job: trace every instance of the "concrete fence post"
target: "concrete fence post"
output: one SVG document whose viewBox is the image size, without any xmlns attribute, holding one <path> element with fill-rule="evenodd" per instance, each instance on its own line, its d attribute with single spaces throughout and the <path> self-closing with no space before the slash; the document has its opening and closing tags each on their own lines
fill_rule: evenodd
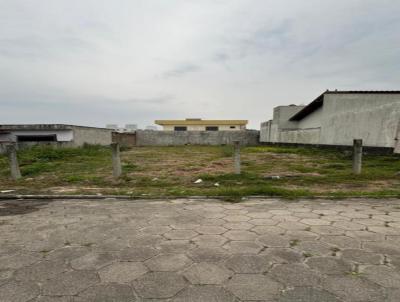
<svg viewBox="0 0 400 302">
<path fill-rule="evenodd" d="M 16 147 L 15 144 L 11 144 L 7 146 L 7 154 L 9 159 L 11 175 L 12 179 L 16 180 L 20 178 L 21 178 L 21 174 L 18 162 L 17 153 Z"/>
<path fill-rule="evenodd" d="M 113 143 L 111 144 L 112 152 L 112 159 L 113 171 L 113 175 L 115 178 L 119 178 L 121 176 L 122 172 L 121 162 L 120 155 L 120 147 L 118 143 Z"/>
<path fill-rule="evenodd" d="M 353 173 L 356 174 L 360 174 L 362 170 L 362 156 L 363 152 L 362 143 L 362 139 L 354 139 L 353 144 Z"/>
<path fill-rule="evenodd" d="M 233 142 L 234 146 L 234 168 L 235 174 L 241 174 L 241 166 L 240 149 L 240 141 L 235 141 Z"/>
</svg>

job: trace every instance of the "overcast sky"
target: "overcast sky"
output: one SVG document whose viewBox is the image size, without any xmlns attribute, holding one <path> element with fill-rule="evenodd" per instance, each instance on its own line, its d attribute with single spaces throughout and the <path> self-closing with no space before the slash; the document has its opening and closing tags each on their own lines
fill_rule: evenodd
<svg viewBox="0 0 400 302">
<path fill-rule="evenodd" d="M 327 89 L 400 89 L 400 0 L 118 0 L 0 0 L 0 123 L 65 123 L 102 126 L 108 123 L 150 125 L 157 119 L 196 117 L 208 119 L 249 119 L 251 128 L 259 128 L 259 123 L 271 118 L 273 106 L 290 104 L 306 104 Z"/>
</svg>

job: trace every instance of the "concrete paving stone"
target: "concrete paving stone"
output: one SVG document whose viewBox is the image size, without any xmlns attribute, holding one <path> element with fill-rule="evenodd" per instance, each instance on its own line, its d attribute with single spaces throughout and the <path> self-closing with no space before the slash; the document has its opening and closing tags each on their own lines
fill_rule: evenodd
<svg viewBox="0 0 400 302">
<path fill-rule="evenodd" d="M 182 254 L 161 254 L 159 255 L 154 257 L 146 261 L 145 262 L 146 266 L 152 271 L 177 271 L 182 269 L 192 263 L 192 262 L 186 255 Z"/>
<path fill-rule="evenodd" d="M 250 230 L 260 235 L 269 234 L 271 234 L 282 235 L 286 233 L 286 230 L 283 229 L 275 226 L 255 226 Z"/>
<path fill-rule="evenodd" d="M 240 210 L 245 208 L 241 205 L 227 204 L 225 204 L 224 206 L 223 204 L 223 208 L 227 210 Z"/>
<path fill-rule="evenodd" d="M 284 221 L 286 222 L 281 222 L 277 224 L 277 227 L 284 228 L 282 229 L 290 230 L 303 231 L 307 226 L 302 223 L 298 222 L 290 221 L 292 222 Z"/>
<path fill-rule="evenodd" d="M 181 239 L 185 240 L 186 239 L 190 239 L 198 235 L 198 233 L 192 230 L 173 230 L 164 234 L 164 238 L 165 237 L 169 239 Z"/>
<path fill-rule="evenodd" d="M 71 265 L 73 269 L 80 270 L 84 270 L 99 269 L 105 266 L 110 264 L 118 259 L 118 257 L 117 253 L 109 252 L 92 252 L 77 258 L 71 261 Z"/>
<path fill-rule="evenodd" d="M 352 219 L 350 218 L 338 215 L 324 215 L 326 216 L 321 216 L 320 219 L 332 222 L 347 221 L 352 221 Z"/>
<path fill-rule="evenodd" d="M 333 216 L 338 214 L 338 212 L 334 210 L 324 209 L 315 209 L 317 210 L 313 210 L 312 213 L 314 213 L 320 215 L 326 216 L 331 215 Z"/>
<path fill-rule="evenodd" d="M 291 288 L 287 290 L 283 291 L 282 295 L 279 297 L 278 302 L 342 302 L 337 297 L 325 290 L 318 289 L 310 287 L 294 287 L 296 288 Z"/>
<path fill-rule="evenodd" d="M 275 216 L 271 217 L 272 220 L 280 222 L 296 222 L 301 220 L 302 219 L 292 215 L 273 215 Z"/>
<path fill-rule="evenodd" d="M 338 258 L 330 257 L 311 257 L 306 260 L 306 264 L 311 268 L 321 273 L 321 274 L 330 275 L 343 275 L 351 272 L 352 271 L 352 267 L 350 263 Z"/>
<path fill-rule="evenodd" d="M 171 302 L 236 302 L 237 298 L 234 295 L 223 288 L 218 286 L 207 285 L 205 286 L 191 286 L 187 288 L 178 294 Z"/>
<path fill-rule="evenodd" d="M 319 235 L 345 235 L 346 231 L 343 229 L 338 228 L 333 226 L 330 226 L 326 225 L 328 226 L 312 226 L 310 231 L 315 233 Z"/>
<path fill-rule="evenodd" d="M 65 246 L 65 247 L 58 249 L 55 250 L 48 253 L 44 253 L 44 259 L 52 261 L 62 260 L 66 263 L 69 263 L 73 260 L 80 257 L 90 253 L 90 249 L 88 247 L 74 246 Z"/>
<path fill-rule="evenodd" d="M 198 248 L 190 250 L 186 255 L 190 258 L 195 262 L 199 263 L 200 262 L 220 262 L 228 257 L 229 255 L 225 249 L 219 247 L 216 247 L 212 248 Z"/>
<path fill-rule="evenodd" d="M 174 223 L 169 226 L 173 229 L 180 230 L 193 230 L 199 227 L 200 226 L 199 224 L 189 223 Z"/>
<path fill-rule="evenodd" d="M 44 281 L 42 284 L 42 291 L 43 295 L 52 296 L 76 295 L 80 292 L 100 282 L 100 279 L 97 273 L 94 271 L 85 270 L 87 271 L 72 271 L 61 274 L 52 279 Z"/>
<path fill-rule="evenodd" d="M 0 287 L 0 302 L 25 302 L 33 299 L 40 294 L 40 289 L 38 285 L 33 282 L 21 281 L 14 281 L 14 280 L 7 283 Z"/>
<path fill-rule="evenodd" d="M 245 255 L 247 254 L 239 255 L 240 254 L 231 256 L 225 263 L 225 266 L 236 273 L 249 274 L 265 273 L 272 265 L 271 259 L 266 255 Z"/>
<path fill-rule="evenodd" d="M 157 219 L 152 219 L 148 221 L 148 224 L 151 225 L 165 226 L 169 226 L 169 225 L 174 223 L 174 220 L 170 218 L 155 218 Z"/>
<path fill-rule="evenodd" d="M 400 217 L 389 215 L 373 215 L 372 218 L 378 220 L 386 222 L 398 222 L 400 221 Z"/>
<path fill-rule="evenodd" d="M 201 234 L 210 235 L 219 235 L 224 233 L 228 230 L 224 227 L 218 226 L 201 226 L 197 228 L 196 227 L 195 231 Z"/>
<path fill-rule="evenodd" d="M 162 236 L 158 235 L 141 235 L 143 236 L 139 236 L 132 238 L 129 242 L 130 246 L 132 247 L 151 246 L 155 246 L 165 240 Z"/>
<path fill-rule="evenodd" d="M 210 247 L 221 246 L 228 241 L 228 239 L 220 235 L 200 235 L 196 237 L 192 240 L 199 246 L 204 247 Z"/>
<path fill-rule="evenodd" d="M 361 268 L 361 272 L 365 278 L 371 281 L 376 283 L 381 286 L 391 288 L 400 288 L 400 272 L 392 268 L 382 265 L 372 265 Z"/>
<path fill-rule="evenodd" d="M 40 296 L 35 299 L 30 301 L 31 302 L 74 302 L 78 301 L 73 299 L 75 298 L 74 297 L 66 296 L 57 297 L 51 296 Z M 78 298 L 76 297 L 75 297 L 76 300 Z M 87 300 L 85 301 L 89 301 L 91 300 Z"/>
<path fill-rule="evenodd" d="M 247 210 L 241 209 L 239 210 L 225 210 L 224 213 L 226 215 L 245 215 L 249 212 Z"/>
<path fill-rule="evenodd" d="M 283 286 L 274 280 L 267 276 L 262 275 L 258 274 L 235 274 L 225 287 L 237 297 L 242 300 L 252 300 L 271 301 L 275 301 L 278 296 L 283 288 Z"/>
<path fill-rule="evenodd" d="M 390 227 L 397 228 L 398 230 L 400 227 L 400 222 L 391 222 L 387 225 Z M 400 230 L 399 229 L 399 234 L 400 234 Z"/>
<path fill-rule="evenodd" d="M 344 260 L 362 264 L 372 264 L 377 265 L 383 263 L 384 258 L 383 255 L 378 254 L 366 251 L 367 250 L 359 249 L 345 249 L 341 251 L 341 256 Z"/>
<path fill-rule="evenodd" d="M 157 248 L 158 249 L 160 253 L 164 254 L 177 253 L 185 253 L 196 246 L 192 241 L 188 240 L 168 240 L 159 244 Z"/>
<path fill-rule="evenodd" d="M 154 299 L 171 298 L 187 286 L 186 282 L 182 276 L 176 273 L 172 272 L 150 272 L 137 279 L 132 283 L 136 292 L 141 298 L 150 299 Z"/>
<path fill-rule="evenodd" d="M 395 228 L 391 227 L 379 226 L 371 226 L 367 228 L 369 229 L 368 230 L 375 233 L 386 235 L 399 235 L 400 233 L 400 229 Z"/>
<path fill-rule="evenodd" d="M 247 222 L 255 226 L 273 226 L 278 224 L 279 222 L 270 218 L 255 218 L 257 219 L 252 219 Z"/>
<path fill-rule="evenodd" d="M 226 223 L 222 226 L 225 228 L 229 230 L 229 229 L 234 230 L 248 230 L 254 227 L 255 226 L 247 222 L 232 222 L 230 223 Z"/>
<path fill-rule="evenodd" d="M 299 263 L 303 262 L 304 258 L 303 254 L 290 248 L 269 248 L 264 251 L 261 252 L 260 255 L 264 255 L 268 256 L 271 262 L 275 264 Z"/>
<path fill-rule="evenodd" d="M 321 219 L 301 219 L 300 222 L 306 225 L 311 226 L 316 226 L 328 225 L 332 224 L 328 221 Z"/>
<path fill-rule="evenodd" d="M 365 242 L 367 241 L 371 241 L 378 242 L 385 241 L 385 235 L 375 233 L 365 230 L 363 231 L 347 231 L 345 232 L 346 236 L 353 237 L 351 238 L 356 238 L 360 240 Z"/>
<path fill-rule="evenodd" d="M 143 246 L 145 247 L 129 247 L 122 250 L 119 255 L 119 259 L 122 261 L 131 261 L 133 262 L 142 261 L 146 260 L 155 256 L 160 252 L 155 249 L 150 247 Z"/>
<path fill-rule="evenodd" d="M 400 245 L 400 236 L 394 235 L 395 236 L 391 235 L 387 235 L 389 236 L 386 236 L 386 240 L 391 243 L 398 244 Z"/>
<path fill-rule="evenodd" d="M 245 222 L 250 220 L 250 217 L 249 217 L 245 215 L 228 215 L 223 218 L 223 219 L 228 222 Z"/>
<path fill-rule="evenodd" d="M 6 283 L 10 281 L 12 276 L 14 272 L 13 270 L 0 270 L 0 286 L 1 286 Z"/>
<path fill-rule="evenodd" d="M 302 241 L 292 248 L 294 248 L 295 249 L 306 254 L 308 255 L 306 256 L 321 256 L 330 255 L 332 252 L 332 246 L 325 243 L 321 241 Z"/>
<path fill-rule="evenodd" d="M 387 256 L 387 259 L 390 265 L 390 266 L 394 267 L 398 270 L 400 271 L 400 252 L 399 255 L 391 255 Z"/>
<path fill-rule="evenodd" d="M 322 287 L 326 290 L 337 296 L 345 301 L 358 302 L 370 302 L 385 301 L 385 294 L 383 288 L 378 285 L 363 278 L 358 276 L 352 276 L 349 275 L 345 276 L 329 276 L 323 280 Z"/>
<path fill-rule="evenodd" d="M 227 222 L 226 221 L 222 219 L 211 219 L 207 218 L 200 221 L 199 224 L 207 226 L 220 226 Z"/>
<path fill-rule="evenodd" d="M 256 219 L 267 219 L 272 217 L 273 215 L 271 213 L 267 212 L 249 212 L 251 213 L 247 213 L 246 215 L 251 218 Z"/>
<path fill-rule="evenodd" d="M 399 255 L 400 247 L 396 244 L 395 244 L 388 242 L 366 242 L 363 247 L 366 250 L 380 254 L 389 255 Z"/>
<path fill-rule="evenodd" d="M 105 283 L 107 284 L 96 285 L 89 288 L 82 292 L 76 297 L 75 296 L 73 302 L 133 302 L 138 301 L 134 294 L 134 293 L 130 285 L 125 284 L 109 283 Z M 53 301 L 52 299 L 48 302 Z"/>
<path fill-rule="evenodd" d="M 352 211 L 345 211 L 347 212 L 340 213 L 340 215 L 346 217 L 354 219 L 364 219 L 369 218 L 369 215 L 358 212 Z"/>
<path fill-rule="evenodd" d="M 305 241 L 315 240 L 319 238 L 319 235 L 310 231 L 287 231 L 285 234 L 290 240 Z"/>
<path fill-rule="evenodd" d="M 364 225 L 353 222 L 345 221 L 338 221 L 340 222 L 335 222 L 331 225 L 334 227 L 339 228 L 345 230 L 350 230 L 357 231 L 364 230 L 366 227 Z"/>
<path fill-rule="evenodd" d="M 304 213 L 294 213 L 293 215 L 298 218 L 303 219 L 319 219 L 321 218 L 319 214 L 306 212 Z"/>
<path fill-rule="evenodd" d="M 255 240 L 258 236 L 256 233 L 248 231 L 242 230 L 231 230 L 223 234 L 223 236 L 231 240 L 244 241 L 250 241 Z"/>
<path fill-rule="evenodd" d="M 256 242 L 266 247 L 289 247 L 290 245 L 290 240 L 287 236 L 283 235 L 279 235 L 271 234 L 270 235 L 266 234 L 267 235 L 263 235 L 257 238 Z"/>
<path fill-rule="evenodd" d="M 44 261 L 38 262 L 30 266 L 27 266 L 19 269 L 15 272 L 14 276 L 16 280 L 27 281 L 42 281 L 47 279 L 51 279 L 60 274 L 69 270 L 69 268 L 66 263 L 62 260 L 57 260 L 53 261 Z"/>
<path fill-rule="evenodd" d="M 183 274 L 190 283 L 196 285 L 220 285 L 230 277 L 233 275 L 233 272 L 229 270 L 222 266 L 217 265 L 213 263 L 202 262 L 194 264 L 183 272 Z"/>
<path fill-rule="evenodd" d="M 400 293 L 400 289 L 390 288 L 391 289 L 387 289 L 387 302 L 397 302 L 399 301 Z"/>
<path fill-rule="evenodd" d="M 270 210 L 267 212 L 273 215 L 291 215 L 292 213 L 291 211 L 287 210 Z"/>
<path fill-rule="evenodd" d="M 149 270 L 140 262 L 116 262 L 99 270 L 98 272 L 100 276 L 100 278 L 103 283 L 127 283 L 132 281 L 144 274 Z"/>
<path fill-rule="evenodd" d="M 32 252 L 20 251 L 18 254 L 4 255 L 0 258 L 0 268 L 3 269 L 19 269 L 19 268 L 31 265 L 43 259 L 43 256 L 36 252 Z"/>
<path fill-rule="evenodd" d="M 310 268 L 303 264 L 278 264 L 272 268 L 268 274 L 269 275 L 276 280 L 280 282 L 286 286 L 295 287 L 309 286 L 314 287 L 319 286 L 321 282 L 321 276 Z"/>
<path fill-rule="evenodd" d="M 354 249 L 360 248 L 361 244 L 361 241 L 357 240 L 357 239 L 346 236 L 336 235 L 332 236 L 328 235 L 322 235 L 319 240 L 326 243 L 337 247 L 341 249 L 350 248 L 356 248 Z"/>
<path fill-rule="evenodd" d="M 258 254 L 263 248 L 263 246 L 252 241 L 231 241 L 222 247 L 232 254 Z"/>
<path fill-rule="evenodd" d="M 356 223 L 367 226 L 384 226 L 385 224 L 385 222 L 380 220 L 377 220 L 370 218 L 366 219 L 355 219 L 351 220 L 355 223 Z"/>
<path fill-rule="evenodd" d="M 211 212 L 207 211 L 202 211 L 204 212 L 200 212 L 199 215 L 200 216 L 204 218 L 208 218 L 213 219 L 222 218 L 226 216 L 224 213 Z"/>
<path fill-rule="evenodd" d="M 141 229 L 140 228 L 140 232 L 146 235 L 161 235 L 170 231 L 172 229 L 168 226 L 147 226 L 149 227 L 145 227 Z"/>
</svg>

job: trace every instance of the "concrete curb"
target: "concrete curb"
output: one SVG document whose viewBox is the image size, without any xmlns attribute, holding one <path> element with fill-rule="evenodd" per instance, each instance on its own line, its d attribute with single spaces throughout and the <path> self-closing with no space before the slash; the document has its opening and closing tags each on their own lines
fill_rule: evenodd
<svg viewBox="0 0 400 302">
<path fill-rule="evenodd" d="M 400 195 L 373 196 L 351 196 L 347 197 L 327 196 L 320 196 L 302 197 L 290 198 L 278 196 L 245 196 L 241 197 L 229 196 L 142 196 L 120 195 L 44 195 L 22 194 L 9 194 L 1 195 L 0 193 L 0 200 L 17 199 L 70 199 L 68 200 L 77 199 L 90 199 L 103 200 L 107 199 L 130 200 L 159 200 L 186 199 L 220 199 L 224 200 L 229 199 L 239 198 L 244 200 L 259 199 L 286 199 L 290 200 L 313 199 L 357 199 L 361 198 L 370 199 L 391 199 L 395 198 L 400 199 Z"/>
</svg>

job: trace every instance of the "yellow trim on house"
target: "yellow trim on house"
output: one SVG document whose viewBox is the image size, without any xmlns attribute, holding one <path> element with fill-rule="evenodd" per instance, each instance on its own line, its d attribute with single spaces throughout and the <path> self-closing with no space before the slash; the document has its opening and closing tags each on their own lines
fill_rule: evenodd
<svg viewBox="0 0 400 302">
<path fill-rule="evenodd" d="M 166 125 L 182 125 L 186 126 L 189 125 L 205 125 L 209 126 L 214 125 L 216 126 L 221 125 L 246 125 L 248 124 L 248 120 L 199 120 L 191 119 L 193 120 L 188 119 L 190 120 L 155 120 L 155 124 L 163 126 Z"/>
</svg>

